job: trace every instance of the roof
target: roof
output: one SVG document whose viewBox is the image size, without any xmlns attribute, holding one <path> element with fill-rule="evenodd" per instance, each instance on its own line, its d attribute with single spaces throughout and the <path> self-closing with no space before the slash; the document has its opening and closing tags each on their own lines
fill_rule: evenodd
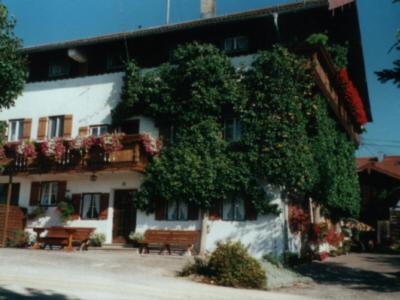
<svg viewBox="0 0 400 300">
<path fill-rule="evenodd" d="M 22 51 L 28 53 L 60 49 L 82 46 L 94 45 L 95 44 L 120 40 L 151 35 L 171 32 L 218 24 L 258 18 L 267 16 L 278 12 L 280 13 L 291 12 L 299 10 L 328 6 L 328 0 L 309 0 L 307 1 L 293 1 L 288 4 L 278 5 L 270 7 L 243 12 L 224 15 L 215 17 L 177 23 L 124 32 L 116 33 L 88 38 L 67 41 L 40 45 L 23 48 Z"/>
<path fill-rule="evenodd" d="M 400 156 L 385 156 L 381 161 L 375 157 L 364 157 L 356 159 L 357 163 L 357 171 L 362 172 L 366 170 L 369 171 L 373 170 L 377 172 L 394 178 L 400 180 Z"/>
</svg>

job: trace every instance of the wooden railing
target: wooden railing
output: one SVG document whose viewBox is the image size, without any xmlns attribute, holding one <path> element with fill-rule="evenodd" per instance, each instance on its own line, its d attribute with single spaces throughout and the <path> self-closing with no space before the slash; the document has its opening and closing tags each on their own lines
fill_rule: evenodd
<svg viewBox="0 0 400 300">
<path fill-rule="evenodd" d="M 351 109 L 341 93 L 341 90 L 338 86 L 336 78 L 336 71 L 329 55 L 322 46 L 309 46 L 311 47 L 300 48 L 296 50 L 299 52 L 305 54 L 309 57 L 310 61 L 309 67 L 312 72 L 318 86 L 320 90 L 327 100 L 333 112 L 337 119 L 351 139 L 353 139 L 355 143 L 360 144 L 360 139 L 359 137 L 360 127 L 354 119 L 351 113 Z"/>
<path fill-rule="evenodd" d="M 95 147 L 86 152 L 81 150 L 72 149 L 69 145 L 69 143 L 65 143 L 65 150 L 63 155 L 58 159 L 50 158 L 40 155 L 34 159 L 29 158 L 27 159 L 15 152 L 7 154 L 7 159 L 2 163 L 5 165 L 5 173 L 26 173 L 30 174 L 41 173 L 76 172 L 80 172 L 89 171 L 94 172 L 109 169 L 115 170 L 122 169 L 127 169 L 140 172 L 143 172 L 148 160 L 148 156 L 145 152 L 142 143 L 141 135 L 126 135 L 122 141 L 123 149 L 110 153 L 106 153 L 100 148 Z"/>
</svg>

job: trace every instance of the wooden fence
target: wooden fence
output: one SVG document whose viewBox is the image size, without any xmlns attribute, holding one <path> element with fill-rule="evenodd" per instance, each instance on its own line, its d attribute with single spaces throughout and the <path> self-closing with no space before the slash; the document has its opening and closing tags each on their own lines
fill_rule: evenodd
<svg viewBox="0 0 400 300">
<path fill-rule="evenodd" d="M 24 230 L 25 224 L 25 215 L 23 211 L 20 207 L 14 206 L 10 206 L 8 222 L 7 231 L 7 237 L 11 237 L 15 232 L 16 231 L 20 230 Z M 2 204 L 0 204 L 0 247 L 2 247 L 3 236 L 4 232 L 5 221 L 6 209 L 6 205 Z"/>
</svg>

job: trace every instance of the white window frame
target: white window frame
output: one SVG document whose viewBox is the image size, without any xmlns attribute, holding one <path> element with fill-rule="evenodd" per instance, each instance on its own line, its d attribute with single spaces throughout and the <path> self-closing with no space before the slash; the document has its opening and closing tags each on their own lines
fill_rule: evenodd
<svg viewBox="0 0 400 300">
<path fill-rule="evenodd" d="M 68 62 L 62 61 L 53 61 L 49 63 L 49 67 L 48 76 L 51 78 L 61 77 L 64 76 L 68 76 L 70 72 L 70 65 Z"/>
<path fill-rule="evenodd" d="M 108 130 L 109 126 L 105 124 L 101 125 L 94 125 L 89 127 L 89 134 L 90 136 L 94 136 L 99 137 L 104 134 L 108 132 Z M 92 133 L 94 132 L 92 131 L 97 130 L 97 134 Z M 104 131 L 104 133 L 102 134 L 101 135 L 102 128 Z"/>
<path fill-rule="evenodd" d="M 80 206 L 80 218 L 83 220 L 98 220 L 100 215 L 101 203 L 101 193 L 83 193 L 82 196 Z M 90 207 L 91 213 L 91 217 L 88 217 L 84 216 L 84 212 L 83 210 L 85 206 L 85 201 L 89 201 L 91 202 Z M 99 210 L 97 212 L 97 217 L 94 217 L 94 213 L 96 208 Z M 99 206 L 96 207 L 96 202 L 95 196 L 98 196 L 97 202 Z M 90 196 L 90 199 L 87 199 L 86 196 Z"/>
<path fill-rule="evenodd" d="M 8 141 L 11 142 L 15 142 L 19 141 L 23 139 L 24 123 L 24 119 L 16 119 L 12 120 L 9 120 L 8 129 Z M 13 127 L 13 123 L 15 123 L 16 135 L 13 135 L 12 129 Z"/>
<path fill-rule="evenodd" d="M 243 51 L 247 51 L 249 48 L 249 40 L 247 36 L 236 36 L 234 37 L 226 38 L 224 41 L 224 51 L 228 53 L 239 52 Z M 239 42 L 240 40 L 244 40 L 246 43 L 246 47 L 243 48 L 239 48 L 240 43 Z M 229 49 L 228 45 L 230 44 L 233 43 L 233 48 L 231 49 Z"/>
<path fill-rule="evenodd" d="M 234 117 L 230 118 L 226 118 L 225 117 L 223 126 L 224 132 L 224 139 L 229 142 L 235 142 L 239 141 L 242 137 L 242 128 L 241 121 L 237 118 L 232 118 Z M 232 138 L 230 139 L 227 138 L 227 133 L 226 135 L 227 129 L 227 122 L 232 122 Z"/>
<path fill-rule="evenodd" d="M 58 182 L 54 181 L 50 182 L 42 182 L 40 186 L 40 205 L 43 206 L 55 206 L 57 202 L 58 195 L 59 189 Z M 49 188 L 47 192 L 47 201 L 43 201 L 45 200 L 44 195 L 45 185 L 49 185 Z M 52 197 L 53 193 L 55 197 L 54 200 L 55 201 L 52 201 Z M 55 189 L 55 194 L 54 192 Z"/>
<path fill-rule="evenodd" d="M 166 209 L 166 220 L 169 221 L 188 221 L 189 209 L 188 203 L 184 202 L 180 200 L 173 200 L 172 203 L 173 201 L 175 205 L 175 209 L 176 217 L 172 218 L 170 212 L 170 202 L 167 202 Z M 185 208 L 186 211 L 182 216 L 181 211 L 182 204 Z"/>
<path fill-rule="evenodd" d="M 52 116 L 48 118 L 48 120 L 47 137 L 50 139 L 58 137 L 63 137 L 64 135 L 64 125 L 65 119 L 64 121 L 64 116 Z M 52 132 L 52 123 L 55 122 L 56 122 L 55 133 L 53 136 Z"/>
<path fill-rule="evenodd" d="M 222 210 L 222 220 L 227 221 L 246 221 L 246 205 L 244 197 L 240 196 L 234 196 L 236 197 L 231 197 L 223 201 Z M 233 215 L 229 218 L 225 217 L 226 213 L 225 209 L 230 209 L 231 210 Z M 238 213 L 239 209 L 239 205 L 243 207 L 243 215 L 240 219 Z M 228 203 L 229 208 L 227 208 L 226 202 L 227 203 Z"/>
</svg>

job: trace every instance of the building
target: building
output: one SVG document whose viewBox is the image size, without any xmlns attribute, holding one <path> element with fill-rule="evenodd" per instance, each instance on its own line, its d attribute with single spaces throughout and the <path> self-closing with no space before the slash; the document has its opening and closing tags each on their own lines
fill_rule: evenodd
<svg viewBox="0 0 400 300">
<path fill-rule="evenodd" d="M 357 158 L 357 165 L 361 189 L 362 203 L 362 208 L 360 216 L 361 221 L 375 228 L 377 233 L 377 242 L 381 243 L 388 239 L 395 241 L 400 239 L 400 156 L 384 156 L 382 160 L 375 157 L 369 157 Z"/>
<path fill-rule="evenodd" d="M 23 49 L 29 60 L 29 81 L 14 107 L 0 112 L 0 119 L 8 122 L 8 138 L 10 143 L 25 140 L 51 140 L 55 138 L 72 138 L 78 136 L 99 136 L 108 130 L 111 123 L 111 110 L 119 101 L 123 75 L 123 59 L 134 58 L 143 69 L 155 67 L 169 60 L 172 52 L 179 44 L 192 41 L 211 43 L 222 49 L 230 56 L 234 65 L 250 65 L 257 51 L 270 48 L 273 44 L 294 38 L 301 41 L 312 33 L 328 31 L 333 40 L 339 42 L 349 41 L 350 61 L 349 72 L 363 99 L 369 121 L 371 116 L 367 91 L 356 4 L 352 4 L 332 14 L 328 7 L 328 1 L 305 1 L 223 16 L 214 16 L 214 5 L 209 5 L 203 0 L 203 18 L 198 20 L 85 39 L 36 46 Z M 206 250 L 212 250 L 217 240 L 238 239 L 250 247 L 250 252 L 257 257 L 267 252 L 281 253 L 285 249 L 286 223 L 286 206 L 280 197 L 279 191 L 274 191 L 276 200 L 282 211 L 280 216 L 250 216 L 244 219 L 226 220 L 220 215 L 208 220 L 205 228 L 197 214 L 188 213 L 184 220 L 161 220 L 155 215 L 136 210 L 133 204 L 134 193 L 140 186 L 143 171 L 148 158 L 143 146 L 143 140 L 147 133 L 158 138 L 160 129 L 155 126 L 152 120 L 139 115 L 128 122 L 121 129 L 126 135 L 123 142 L 123 148 L 110 155 L 91 153 L 81 156 L 66 146 L 56 162 L 48 163 L 16 156 L 11 161 L 7 161 L 5 172 L 0 181 L 6 185 L 12 172 L 14 185 L 14 203 L 32 213 L 38 207 L 44 208 L 45 214 L 27 222 L 28 227 L 60 225 L 57 202 L 67 199 L 71 200 L 75 208 L 73 219 L 67 222 L 66 226 L 94 227 L 96 231 L 106 236 L 106 243 L 125 243 L 131 231 L 143 232 L 149 228 L 157 228 L 189 230 L 207 228 Z M 307 54 L 314 63 L 316 80 L 331 106 L 339 125 L 356 143 L 361 130 L 352 118 L 349 109 L 341 98 L 334 82 L 336 75 L 331 60 L 322 46 L 298 50 Z"/>
</svg>

